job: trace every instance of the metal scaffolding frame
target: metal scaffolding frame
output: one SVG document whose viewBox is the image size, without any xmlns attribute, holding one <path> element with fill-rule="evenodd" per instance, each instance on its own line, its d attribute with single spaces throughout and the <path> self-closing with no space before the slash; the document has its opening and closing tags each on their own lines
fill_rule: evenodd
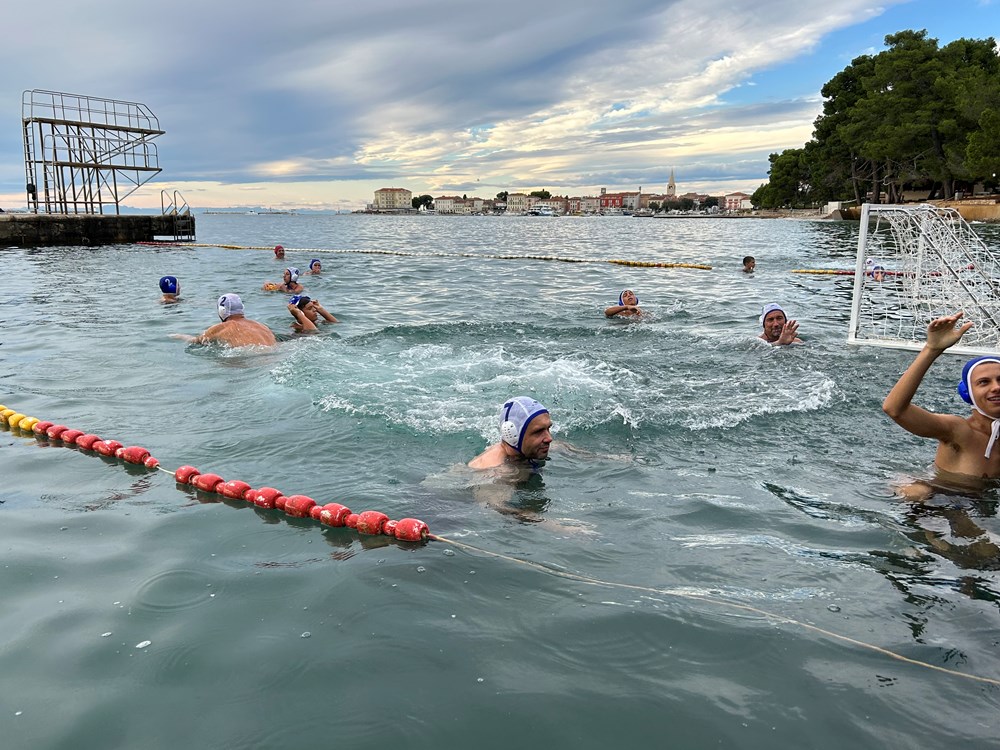
<svg viewBox="0 0 1000 750">
<path fill-rule="evenodd" d="M 144 104 L 53 91 L 29 90 L 22 94 L 22 117 L 24 136 L 26 187 L 28 205 L 33 213 L 66 214 L 96 214 L 119 213 L 120 202 L 161 171 L 154 139 L 164 134 L 155 115 Z"/>
</svg>

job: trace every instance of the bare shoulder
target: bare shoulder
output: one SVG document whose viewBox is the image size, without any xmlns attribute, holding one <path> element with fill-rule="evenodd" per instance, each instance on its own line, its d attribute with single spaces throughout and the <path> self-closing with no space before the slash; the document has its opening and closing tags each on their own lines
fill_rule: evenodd
<svg viewBox="0 0 1000 750">
<path fill-rule="evenodd" d="M 505 457 L 500 443 L 492 446 L 478 456 L 471 460 L 468 464 L 471 469 L 480 470 L 494 468 L 501 465 L 505 462 Z"/>
</svg>

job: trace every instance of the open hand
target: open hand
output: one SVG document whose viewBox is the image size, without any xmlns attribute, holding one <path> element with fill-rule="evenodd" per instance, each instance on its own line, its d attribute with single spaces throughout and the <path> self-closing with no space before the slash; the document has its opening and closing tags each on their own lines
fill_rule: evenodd
<svg viewBox="0 0 1000 750">
<path fill-rule="evenodd" d="M 956 329 L 956 325 L 965 313 L 960 311 L 951 315 L 935 318 L 928 326 L 926 344 L 928 348 L 942 351 L 957 343 L 968 330 L 973 326 L 973 322 L 967 322 Z"/>
</svg>

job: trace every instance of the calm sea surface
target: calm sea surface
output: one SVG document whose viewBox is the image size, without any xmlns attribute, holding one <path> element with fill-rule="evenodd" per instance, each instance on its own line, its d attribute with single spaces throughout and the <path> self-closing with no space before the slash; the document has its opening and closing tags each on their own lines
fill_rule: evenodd
<svg viewBox="0 0 1000 750">
<path fill-rule="evenodd" d="M 790 274 L 796 268 L 853 268 L 858 224 L 779 220 L 199 215 L 198 242 L 288 248 L 284 265 L 269 250 L 129 246 L 0 250 L 0 402 L 21 412 L 148 448 L 170 470 L 184 463 L 247 483 L 426 521 L 445 540 L 416 545 L 371 538 L 178 488 L 171 476 L 0 431 L 0 675 L 0 743 L 5 748 L 494 748 L 723 747 L 756 748 L 984 747 L 998 742 L 1000 688 L 893 658 L 864 644 L 948 670 L 1000 680 L 1000 528 L 995 491 L 978 498 L 939 496 L 930 507 L 912 508 L 893 498 L 892 482 L 926 473 L 935 445 L 907 434 L 882 415 L 879 404 L 913 353 L 846 346 L 852 279 Z M 551 409 L 560 446 L 540 474 L 513 488 L 483 482 L 463 465 L 496 438 L 496 411 L 505 397 L 531 394 Z M 215 299 L 230 291 L 242 294 L 248 313 L 286 338 L 271 352 L 188 346 L 168 334 L 200 332 L 216 321 Z M 313 337 L 292 337 L 284 296 L 258 291 L 288 264 L 304 268 L 321 257 L 325 273 L 302 281 L 342 322 Z M 962 360 L 945 356 L 929 374 L 916 401 L 937 411 L 965 412 L 954 390 Z M 757 340 L 760 305 L 778 300 L 799 323 L 804 346 L 774 349 Z M 635 289 L 648 316 L 640 322 L 607 321 L 601 313 L 625 287 Z M 714 270 L 634 268 L 596 262 L 610 259 L 711 264 Z M 180 278 L 183 303 L 161 306 L 156 280 L 167 273 Z M 487 255 L 559 255 L 595 263 L 494 259 Z M 978 227 L 990 247 L 1000 244 L 998 228 Z M 755 275 L 739 272 L 745 254 L 758 258 Z"/>
</svg>

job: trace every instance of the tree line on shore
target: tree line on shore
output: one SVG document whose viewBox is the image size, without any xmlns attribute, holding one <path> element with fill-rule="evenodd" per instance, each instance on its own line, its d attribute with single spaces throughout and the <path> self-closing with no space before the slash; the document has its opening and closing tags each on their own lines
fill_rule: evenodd
<svg viewBox="0 0 1000 750">
<path fill-rule="evenodd" d="M 769 180 L 752 195 L 753 204 L 764 208 L 803 207 L 836 200 L 901 203 L 904 191 L 926 191 L 925 199 L 950 198 L 980 182 L 995 190 L 1000 169 L 1000 57 L 995 39 L 959 39 L 940 48 L 936 39 L 928 39 L 926 31 L 907 30 L 886 36 L 884 52 L 858 57 L 822 87 L 823 112 L 816 120 L 812 139 L 802 147 L 770 154 Z"/>
</svg>

